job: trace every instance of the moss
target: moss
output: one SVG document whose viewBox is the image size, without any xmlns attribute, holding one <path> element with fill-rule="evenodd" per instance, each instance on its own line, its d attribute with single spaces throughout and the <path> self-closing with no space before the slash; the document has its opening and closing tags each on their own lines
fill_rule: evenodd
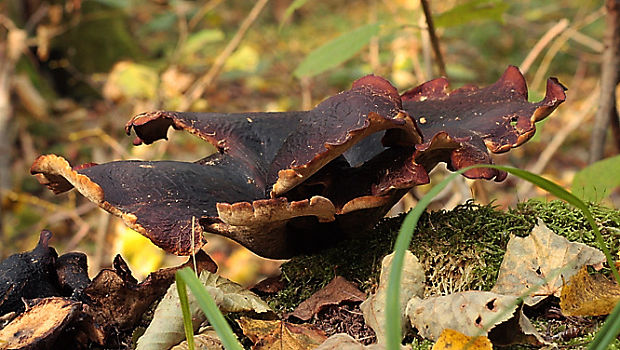
<svg viewBox="0 0 620 350">
<path fill-rule="evenodd" d="M 440 295 L 466 290 L 489 290 L 494 285 L 507 243 L 511 235 L 522 236 L 528 235 L 539 217 L 555 232 L 570 239 L 594 245 L 594 237 L 585 219 L 578 210 L 560 201 L 542 202 L 532 200 L 518 205 L 516 209 L 502 211 L 491 205 L 480 205 L 470 201 L 451 210 L 443 210 L 425 214 L 421 217 L 412 241 L 411 250 L 418 257 L 425 268 L 427 279 L 426 295 Z M 376 227 L 361 235 L 360 239 L 343 242 L 315 254 L 295 257 L 282 266 L 282 273 L 288 283 L 287 287 L 268 300 L 274 310 L 289 311 L 325 285 L 337 274 L 359 284 L 362 290 L 369 292 L 377 285 L 381 259 L 391 251 L 404 215 L 394 218 L 384 219 Z M 620 229 L 620 214 L 618 210 L 595 206 L 590 206 L 612 251 L 617 252 Z"/>
<path fill-rule="evenodd" d="M 530 222 L 532 228 L 537 218 L 542 219 L 548 227 L 558 234 L 566 237 L 570 240 L 584 243 L 593 246 L 597 245 L 594 234 L 581 211 L 564 202 L 559 200 L 547 202 L 536 200 L 531 200 L 526 202 L 518 204 L 516 209 L 510 210 L 515 214 L 523 217 Z M 620 211 L 616 209 L 590 204 L 589 208 L 592 212 L 601 232 L 612 255 L 616 255 L 620 246 Z"/>
</svg>

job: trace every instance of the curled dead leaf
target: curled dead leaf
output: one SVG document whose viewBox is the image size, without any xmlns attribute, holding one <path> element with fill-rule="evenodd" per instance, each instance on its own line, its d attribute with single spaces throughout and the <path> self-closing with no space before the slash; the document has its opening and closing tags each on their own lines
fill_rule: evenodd
<svg viewBox="0 0 620 350">
<path fill-rule="evenodd" d="M 491 341 L 486 337 L 482 336 L 474 338 L 469 337 L 457 331 L 448 328 L 443 330 L 439 337 L 433 346 L 431 350 L 467 350 L 465 349 L 474 350 L 492 350 L 493 348 Z"/>
<path fill-rule="evenodd" d="M 379 284 L 377 291 L 361 304 L 361 308 L 367 325 L 371 327 L 375 332 L 378 344 L 385 344 L 385 332 L 384 328 L 386 322 L 385 313 L 388 281 L 394 253 L 383 258 Z M 400 291 L 401 321 L 402 329 L 401 334 L 405 334 L 404 330 L 407 326 L 406 319 L 407 315 L 406 310 L 408 301 L 413 297 L 422 296 L 425 286 L 425 275 L 423 267 L 415 256 L 410 251 L 406 251 L 404 259 Z"/>
<path fill-rule="evenodd" d="M 330 283 L 320 290 L 315 293 L 309 298 L 304 301 L 291 313 L 286 316 L 288 317 L 293 316 L 301 320 L 306 321 L 313 317 L 316 314 L 324 307 L 330 305 L 337 305 L 343 302 L 361 302 L 366 299 L 366 295 L 350 282 L 341 276 L 336 276 Z"/>
<path fill-rule="evenodd" d="M 407 305 L 407 315 L 413 327 L 417 329 L 420 335 L 428 339 L 437 340 L 445 329 L 455 330 L 469 337 L 480 336 L 487 336 L 495 345 L 508 345 L 516 343 L 540 344 L 544 343 L 539 334 L 522 312 L 522 307 L 518 302 L 518 297 L 480 291 L 467 291 L 449 295 L 422 299 L 415 297 L 411 299 Z"/>
<path fill-rule="evenodd" d="M 613 309 L 620 300 L 620 286 L 615 282 L 610 280 L 601 274 L 589 275 L 588 270 L 585 266 L 580 269 L 578 273 L 571 277 L 567 284 L 563 286 L 560 297 L 560 305 L 562 312 L 565 316 L 598 316 L 610 314 Z"/>
<path fill-rule="evenodd" d="M 560 296 L 562 285 L 562 279 L 567 280 L 576 273 L 583 265 L 595 265 L 601 268 L 606 256 L 600 251 L 581 243 L 571 242 L 565 238 L 556 234 L 547 227 L 540 219 L 529 236 L 522 238 L 513 236 L 508 243 L 505 255 L 501 265 L 497 281 L 492 291 L 499 294 L 520 295 L 532 287 L 540 285 L 539 289 L 524 299 L 526 305 L 534 305 L 550 295 Z"/>
<path fill-rule="evenodd" d="M 294 324 L 279 320 L 260 320 L 241 317 L 237 322 L 246 336 L 254 343 L 252 349 L 261 350 L 276 350 L 284 349 L 297 350 L 314 349 L 319 345 L 327 338 L 323 332 L 314 326 L 307 324 Z"/>
</svg>

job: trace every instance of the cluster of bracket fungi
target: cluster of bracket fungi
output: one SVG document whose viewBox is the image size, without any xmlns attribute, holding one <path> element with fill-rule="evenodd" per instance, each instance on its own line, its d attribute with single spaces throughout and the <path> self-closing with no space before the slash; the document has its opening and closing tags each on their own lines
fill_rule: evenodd
<svg viewBox="0 0 620 350">
<path fill-rule="evenodd" d="M 373 225 L 412 187 L 429 182 L 429 172 L 438 162 L 445 162 L 450 170 L 456 170 L 475 164 L 492 164 L 488 151 L 500 154 L 520 145 L 533 136 L 536 122 L 543 119 L 565 100 L 565 88 L 554 78 L 548 78 L 545 98 L 538 103 L 528 103 L 526 82 L 518 68 L 510 66 L 496 83 L 484 88 L 469 86 L 450 91 L 445 78 L 432 80 L 401 94 L 386 79 L 371 75 L 357 80 L 350 89 L 327 99 L 310 111 L 266 113 L 233 113 L 148 112 L 135 116 L 126 124 L 126 133 L 135 132 L 134 145 L 150 144 L 159 139 L 166 139 L 169 127 L 190 132 L 215 146 L 219 152 L 194 162 L 162 161 L 118 161 L 102 164 L 89 164 L 73 167 L 63 158 L 55 155 L 44 155 L 35 160 L 31 170 L 41 182 L 57 193 L 75 189 L 165 250 L 178 255 L 189 255 L 200 249 L 204 242 L 203 232 L 219 234 L 235 240 L 261 256 L 272 258 L 287 258 L 310 249 L 327 245 L 337 239 L 353 235 Z M 507 174 L 491 168 L 476 168 L 465 173 L 465 177 L 503 180 Z"/>
</svg>

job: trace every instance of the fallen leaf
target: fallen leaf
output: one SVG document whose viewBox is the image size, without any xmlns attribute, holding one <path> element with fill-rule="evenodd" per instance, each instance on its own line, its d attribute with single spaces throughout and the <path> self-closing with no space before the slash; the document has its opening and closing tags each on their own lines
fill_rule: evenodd
<svg viewBox="0 0 620 350">
<path fill-rule="evenodd" d="M 194 349 L 201 350 L 225 350 L 217 334 L 213 328 L 209 326 L 198 334 L 194 335 Z M 184 341 L 177 345 L 171 348 L 170 350 L 190 350 L 186 339 Z"/>
<path fill-rule="evenodd" d="M 385 345 L 376 343 L 368 345 L 364 345 L 357 340 L 352 337 L 348 334 L 344 333 L 340 333 L 332 335 L 328 338 L 319 346 L 314 350 L 381 350 L 385 349 Z M 401 346 L 401 349 L 411 349 L 411 346 Z"/>
<path fill-rule="evenodd" d="M 432 348 L 432 350 L 466 350 L 464 349 L 473 350 L 494 350 L 491 342 L 486 336 L 479 336 L 474 339 L 457 331 L 448 328 L 443 330 L 441 334 Z"/>
<path fill-rule="evenodd" d="M 274 276 L 266 278 L 259 282 L 249 289 L 260 296 L 271 295 L 276 293 L 283 289 L 286 285 L 285 281 L 280 274 L 279 276 Z"/>
<path fill-rule="evenodd" d="M 576 273 L 583 265 L 596 265 L 601 267 L 606 258 L 601 251 L 581 243 L 571 242 L 565 238 L 556 234 L 547 227 L 541 219 L 528 237 L 512 237 L 508 243 L 496 284 L 492 289 L 494 293 L 512 295 L 521 295 L 530 288 L 537 285 L 542 286 L 531 295 L 524 299 L 525 304 L 531 306 L 536 304 L 548 296 L 553 295 L 559 297 L 562 286 L 562 279 L 567 280 Z"/>
<path fill-rule="evenodd" d="M 336 276 L 330 283 L 320 290 L 315 293 L 309 298 L 302 302 L 292 313 L 288 314 L 286 318 L 293 316 L 301 320 L 306 321 L 313 317 L 316 314 L 324 307 L 330 305 L 337 305 L 343 302 L 362 302 L 367 296 L 362 292 L 353 284 L 341 276 Z"/>
<path fill-rule="evenodd" d="M 152 321 L 137 342 L 136 350 L 167 349 L 181 341 L 185 337 L 183 320 L 176 282 L 169 287 L 167 292 L 155 310 Z M 224 313 L 233 312 L 251 312 L 262 313 L 271 311 L 268 305 L 255 294 L 235 283 L 227 279 L 203 270 L 198 279 L 213 298 L 220 311 Z M 194 330 L 203 322 L 206 318 L 197 300 L 192 293 L 188 293 L 188 302 Z"/>
<path fill-rule="evenodd" d="M 374 330 L 377 337 L 377 343 L 381 344 L 385 344 L 385 318 L 386 298 L 389 274 L 394 253 L 383 258 L 379 284 L 376 293 L 368 297 L 368 299 L 362 303 L 360 307 L 362 310 L 366 324 Z M 406 251 L 404 259 L 400 290 L 401 320 L 402 329 L 401 334 L 405 335 L 406 323 L 406 309 L 408 300 L 415 296 L 422 296 L 425 286 L 425 274 L 422 266 L 414 255 L 410 251 Z"/>
<path fill-rule="evenodd" d="M 562 289 L 560 297 L 560 305 L 562 312 L 565 316 L 598 316 L 610 314 L 620 299 L 620 285 L 600 274 L 594 275 L 588 274 L 587 267 L 583 266 L 576 275 L 572 276 L 568 282 Z"/>
<path fill-rule="evenodd" d="M 325 333 L 312 325 L 306 324 L 294 324 L 279 320 L 270 321 L 266 320 L 260 320 L 241 317 L 238 322 L 243 332 L 254 344 L 252 348 L 257 350 L 282 349 L 298 350 L 305 349 L 314 349 L 326 339 Z"/>
<path fill-rule="evenodd" d="M 407 306 L 407 314 L 412 326 L 416 328 L 421 336 L 436 341 L 445 329 L 453 329 L 467 336 L 487 336 L 495 345 L 506 345 L 518 343 L 539 344 L 543 343 L 542 339 L 526 317 L 522 314 L 521 305 L 517 304 L 518 297 L 479 291 L 467 291 L 449 295 L 422 299 L 415 297 L 410 300 Z"/>
</svg>

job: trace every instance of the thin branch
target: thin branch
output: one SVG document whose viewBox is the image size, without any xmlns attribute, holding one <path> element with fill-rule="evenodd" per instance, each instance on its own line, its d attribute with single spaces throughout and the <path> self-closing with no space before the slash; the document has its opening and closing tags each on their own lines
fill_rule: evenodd
<svg viewBox="0 0 620 350">
<path fill-rule="evenodd" d="M 236 50 L 247 31 L 257 18 L 269 0 L 258 0 L 250 12 L 241 24 L 235 35 L 221 53 L 217 57 L 208 72 L 191 86 L 187 93 L 187 98 L 181 103 L 180 110 L 183 111 L 190 107 L 193 102 L 200 98 L 208 86 L 212 84 L 212 83 L 219 74 L 225 63 L 232 53 Z"/>
<path fill-rule="evenodd" d="M 589 162 L 592 163 L 602 159 L 604 155 L 605 141 L 610 124 L 612 118 L 617 118 L 615 89 L 619 79 L 620 49 L 620 0 L 607 0 L 606 5 L 607 13 L 606 17 L 605 48 L 602 59 L 601 76 L 601 87 L 598 108 L 595 118 L 591 137 Z"/>
<path fill-rule="evenodd" d="M 436 33 L 428 0 L 421 0 L 421 2 L 426 20 L 427 24 L 428 32 L 430 36 L 432 46 L 439 69 L 441 76 L 447 77 L 445 65 L 444 61 L 439 45 L 439 41 Z"/>
<path fill-rule="evenodd" d="M 565 30 L 569 26 L 569 21 L 565 18 L 559 21 L 548 30 L 539 40 L 530 51 L 519 67 L 523 74 L 526 74 L 529 69 L 535 60 L 542 51 L 554 38 Z"/>
</svg>

